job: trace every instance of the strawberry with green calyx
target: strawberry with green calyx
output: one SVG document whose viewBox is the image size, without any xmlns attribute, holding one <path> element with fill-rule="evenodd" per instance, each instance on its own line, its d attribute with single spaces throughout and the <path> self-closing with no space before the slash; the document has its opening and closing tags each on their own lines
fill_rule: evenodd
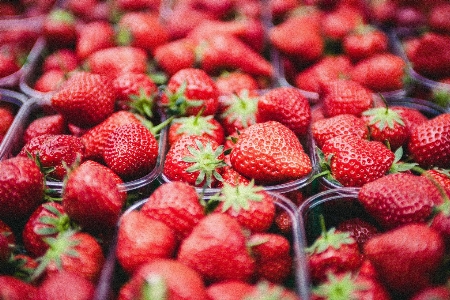
<svg viewBox="0 0 450 300">
<path fill-rule="evenodd" d="M 226 183 L 223 184 L 220 192 L 214 195 L 211 199 L 213 201 L 218 201 L 219 204 L 215 211 L 225 213 L 234 218 L 236 218 L 240 225 L 248 229 L 252 232 L 265 232 L 272 225 L 275 215 L 275 206 L 273 198 L 268 193 L 264 191 L 262 186 L 256 186 L 253 180 L 247 184 L 239 184 L 233 185 Z"/>
<path fill-rule="evenodd" d="M 43 28 L 43 34 L 50 45 L 61 47 L 64 46 L 74 46 L 76 42 L 77 38 L 76 25 L 76 19 L 74 15 L 68 10 L 62 9 L 53 9 L 47 16 L 44 21 Z"/>
<path fill-rule="evenodd" d="M 252 284 L 246 282 L 240 281 L 224 281 L 220 282 L 214 283 L 207 287 L 207 294 L 211 300 L 221 300 L 225 299 L 230 300 L 245 299 L 245 296 L 249 294 L 253 291 L 254 287 Z"/>
<path fill-rule="evenodd" d="M 70 72 L 76 70 L 79 66 L 78 57 L 77 59 L 76 53 L 72 50 L 68 48 L 61 48 L 63 49 L 56 50 L 44 58 L 44 61 L 42 66 L 42 70 L 44 73 L 51 70 L 57 70 L 62 71 L 66 75 Z"/>
<path fill-rule="evenodd" d="M 251 300 L 300 300 L 299 296 L 293 291 L 288 289 L 282 285 L 276 284 L 271 283 L 265 280 L 261 280 L 254 285 L 253 291 L 248 294 L 244 299 Z"/>
<path fill-rule="evenodd" d="M 175 141 L 170 148 L 165 157 L 163 173 L 170 181 L 182 181 L 198 187 L 212 187 L 222 180 L 220 173 L 222 168 L 226 166 L 224 160 L 223 145 L 220 145 L 215 141 L 209 138 L 201 136 L 183 136 Z"/>
<path fill-rule="evenodd" d="M 247 73 L 240 71 L 225 71 L 218 76 L 215 81 L 221 95 L 231 95 L 235 94 L 239 95 L 241 92 L 248 91 L 247 95 L 256 96 L 259 89 L 259 83 L 254 77 Z"/>
<path fill-rule="evenodd" d="M 250 180 L 243 176 L 230 166 L 225 166 L 221 174 L 223 180 L 222 181 L 218 183 L 218 187 L 222 187 L 226 184 L 232 185 L 233 186 L 241 184 L 249 184 Z M 229 164 L 228 161 L 227 164 Z"/>
</svg>

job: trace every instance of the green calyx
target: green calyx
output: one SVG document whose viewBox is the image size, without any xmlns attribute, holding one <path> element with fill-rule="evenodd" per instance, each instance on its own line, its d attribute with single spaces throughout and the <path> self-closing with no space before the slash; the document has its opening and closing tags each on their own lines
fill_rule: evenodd
<svg viewBox="0 0 450 300">
<path fill-rule="evenodd" d="M 437 89 L 433 91 L 433 93 L 432 98 L 434 103 L 438 104 L 439 106 L 447 108 L 450 104 L 450 90 L 445 90 Z"/>
<path fill-rule="evenodd" d="M 315 254 L 321 253 L 325 251 L 329 248 L 339 249 L 342 245 L 355 243 L 355 240 L 351 237 L 349 232 L 339 232 L 337 233 L 334 227 L 324 232 L 315 241 L 311 246 L 306 248 L 306 252 L 309 254 L 317 253 Z"/>
<path fill-rule="evenodd" d="M 174 120 L 173 123 L 177 123 L 182 124 L 178 128 L 176 132 L 178 134 L 197 135 L 201 135 L 206 134 L 212 136 L 217 128 L 217 126 L 210 122 L 214 116 L 206 116 L 196 115 L 198 116 L 181 117 Z"/>
<path fill-rule="evenodd" d="M 250 208 L 250 204 L 252 201 L 257 202 L 261 202 L 263 199 L 263 195 L 258 192 L 263 191 L 263 187 L 259 186 L 255 186 L 253 179 L 249 184 L 244 184 L 232 185 L 225 182 L 220 192 L 212 197 L 212 199 L 217 200 L 223 202 L 222 212 L 226 212 L 230 209 L 237 213 L 242 209 L 247 210 Z"/>
<path fill-rule="evenodd" d="M 186 112 L 189 107 L 198 107 L 204 104 L 202 100 L 187 99 L 185 95 L 186 90 L 187 86 L 187 82 L 185 80 L 180 86 L 177 90 L 173 93 L 167 90 L 166 89 L 165 93 L 168 99 L 168 104 L 165 106 L 167 114 L 171 116 L 185 116 Z"/>
<path fill-rule="evenodd" d="M 400 147 L 394 152 L 394 160 L 390 168 L 388 173 L 396 173 L 403 172 L 411 170 L 417 166 L 419 165 L 417 163 L 413 163 L 403 162 L 401 160 L 403 157 L 403 149 L 404 148 Z"/>
<path fill-rule="evenodd" d="M 256 123 L 256 115 L 258 104 L 258 98 L 249 96 L 249 90 L 243 90 L 239 95 L 233 94 L 230 99 L 225 101 L 225 105 L 227 105 L 227 108 L 220 116 L 222 119 L 227 118 L 232 122 L 239 121 L 245 128 L 251 125 Z"/>
<path fill-rule="evenodd" d="M 150 94 L 149 94 L 142 88 L 140 88 L 139 93 L 138 95 L 130 95 L 129 97 L 131 101 L 130 100 L 129 106 L 132 110 L 133 111 L 148 118 L 152 118 L 154 116 L 153 112 L 154 104 L 154 95 Z"/>
<path fill-rule="evenodd" d="M 217 169 L 227 166 L 224 160 L 219 158 L 222 155 L 224 146 L 222 145 L 213 150 L 212 144 L 208 142 L 205 146 L 198 139 L 195 142 L 198 149 L 191 146 L 188 146 L 189 155 L 182 158 L 184 162 L 192 163 L 192 165 L 186 169 L 186 172 L 200 172 L 194 184 L 199 185 L 205 180 L 205 187 L 211 187 L 213 178 L 220 181 L 224 181 L 222 177 L 217 171 Z"/>
<path fill-rule="evenodd" d="M 132 33 L 128 28 L 124 27 L 120 27 L 117 31 L 115 38 L 117 45 L 124 46 L 132 45 L 131 44 L 133 40 L 133 36 Z"/>
<path fill-rule="evenodd" d="M 156 274 L 152 274 L 146 277 L 141 288 L 141 297 L 138 299 L 149 300 L 165 300 L 169 298 L 168 293 L 168 288 L 164 279 L 161 275 Z"/>
<path fill-rule="evenodd" d="M 44 208 L 55 216 L 43 216 L 39 218 L 40 223 L 47 225 L 46 227 L 42 227 L 35 230 L 36 234 L 44 236 L 51 235 L 66 231 L 74 227 L 67 213 L 61 213 L 58 209 L 53 206 L 49 204 L 43 204 Z"/>
<path fill-rule="evenodd" d="M 265 281 L 262 281 L 257 284 L 256 289 L 256 293 L 249 296 L 244 297 L 244 300 L 285 300 L 292 299 L 287 295 L 285 295 L 286 289 L 282 286 L 273 284 L 272 286 L 269 282 Z"/>
<path fill-rule="evenodd" d="M 61 22 L 69 24 L 74 24 L 76 19 L 72 13 L 66 10 L 62 9 L 56 9 L 51 12 L 49 18 L 53 21 Z"/>
<path fill-rule="evenodd" d="M 369 287 L 363 284 L 357 284 L 353 278 L 350 272 L 339 278 L 330 272 L 327 276 L 328 277 L 328 281 L 317 286 L 313 288 L 312 293 L 317 296 L 323 297 L 324 299 L 335 300 L 356 300 L 358 299 L 355 292 L 359 290 L 365 290 Z"/>
<path fill-rule="evenodd" d="M 396 123 L 402 126 L 406 126 L 402 119 L 400 115 L 395 111 L 386 107 L 376 107 L 378 108 L 373 108 L 363 112 L 363 115 L 370 117 L 369 125 L 374 125 L 381 131 L 387 127 L 393 129 Z"/>
</svg>

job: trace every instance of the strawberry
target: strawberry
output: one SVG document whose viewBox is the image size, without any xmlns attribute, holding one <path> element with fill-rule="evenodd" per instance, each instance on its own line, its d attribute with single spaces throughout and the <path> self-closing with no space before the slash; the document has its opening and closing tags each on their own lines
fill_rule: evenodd
<svg viewBox="0 0 450 300">
<path fill-rule="evenodd" d="M 211 0 L 189 0 L 191 1 L 187 1 L 187 5 L 188 5 L 194 9 L 195 9 L 208 12 L 208 13 L 217 18 L 220 18 L 231 12 L 232 7 L 233 9 L 234 1 L 230 0 L 219 1 Z"/>
<path fill-rule="evenodd" d="M 50 54 L 44 59 L 42 67 L 42 71 L 44 72 L 55 69 L 62 71 L 65 73 L 75 70 L 78 66 L 78 60 L 77 56 L 75 52 L 69 48 L 63 48 L 56 51 Z"/>
<path fill-rule="evenodd" d="M 214 140 L 219 144 L 223 144 L 225 139 L 223 126 L 211 115 L 207 116 L 196 115 L 198 116 L 181 117 L 173 120 L 169 129 L 168 134 L 169 145 L 172 145 L 176 139 L 186 135 L 205 136 L 210 138 Z"/>
<path fill-rule="evenodd" d="M 50 245 L 45 254 L 40 258 L 40 262 L 38 267 L 33 274 L 32 279 L 36 279 L 41 277 L 48 278 L 61 271 L 73 272 L 94 283 L 97 282 L 105 259 L 99 242 L 91 235 L 87 233 L 68 230 L 62 233 L 58 234 L 56 238 L 50 237 L 45 240 Z"/>
<path fill-rule="evenodd" d="M 251 245 L 251 252 L 256 261 L 256 277 L 259 280 L 267 280 L 273 283 L 281 284 L 288 278 L 291 273 L 293 266 L 293 260 L 291 256 L 291 247 L 289 241 L 282 235 L 271 233 L 257 233 L 251 235 L 248 241 L 249 245 Z"/>
<path fill-rule="evenodd" d="M 433 166 L 445 168 L 450 168 L 450 144 L 449 140 L 450 132 L 450 113 L 444 113 L 417 126 L 411 134 L 408 145 L 408 150 L 414 161 L 423 167 L 431 167 Z"/>
<path fill-rule="evenodd" d="M 14 120 L 14 115 L 15 115 L 13 110 L 7 107 L 0 107 L 0 137 L 1 137 L 5 136 L 12 123 Z"/>
<path fill-rule="evenodd" d="M 45 93 L 54 91 L 58 89 L 66 79 L 65 73 L 59 70 L 50 70 L 46 72 L 39 76 L 34 84 L 34 89 L 40 92 Z"/>
<path fill-rule="evenodd" d="M 16 244 L 16 238 L 12 228 L 7 224 L 4 221 L 0 220 L 0 235 L 2 235 L 7 238 L 7 242 L 10 244 Z"/>
<path fill-rule="evenodd" d="M 55 299 L 64 300 L 84 300 L 93 299 L 95 291 L 95 285 L 90 281 L 74 272 L 66 272 L 62 271 L 47 278 L 38 286 L 35 300 L 57 300 Z"/>
<path fill-rule="evenodd" d="M 114 108 L 116 95 L 112 82 L 108 78 L 101 75 L 87 72 L 77 72 L 72 75 L 59 90 L 54 93 L 51 98 L 51 104 L 54 109 L 61 114 L 68 122 L 83 128 L 91 127 L 101 122 L 114 112 Z"/>
<path fill-rule="evenodd" d="M 76 26 L 76 20 L 74 15 L 70 11 L 63 9 L 52 9 L 46 17 L 44 21 L 43 28 L 43 34 L 50 45 L 53 45 L 59 47 L 67 47 L 74 46 L 76 42 L 77 37 Z"/>
<path fill-rule="evenodd" d="M 249 184 L 251 180 L 249 180 L 240 174 L 235 170 L 231 167 L 227 166 L 225 166 L 221 175 L 223 180 L 224 181 L 222 181 L 218 183 L 218 187 L 222 188 L 225 184 L 228 184 L 233 186 L 238 185 L 242 185 Z"/>
<path fill-rule="evenodd" d="M 133 11 L 131 12 L 126 12 L 123 14 L 118 22 L 118 44 L 131 46 L 143 49 L 150 54 L 159 46 L 164 44 L 169 41 L 169 35 L 167 30 L 160 21 L 157 14 L 150 12 L 137 12 Z"/>
<path fill-rule="evenodd" d="M 39 157 L 40 162 L 42 167 L 47 168 L 54 168 L 48 175 L 48 176 L 57 180 L 62 180 L 67 172 L 66 168 L 78 161 L 84 161 L 84 146 L 80 138 L 70 135 L 64 135 L 60 134 L 56 135 L 48 134 L 44 134 L 33 138 L 26 144 L 22 148 L 18 156 L 21 156 L 25 157 L 29 155 L 33 157 Z"/>
<path fill-rule="evenodd" d="M 358 82 L 367 88 L 375 92 L 385 92 L 398 90 L 403 88 L 403 79 L 405 75 L 405 70 L 406 64 L 400 56 L 388 53 L 374 55 L 361 61 L 356 64 L 351 72 L 351 77 L 354 81 Z"/>
<path fill-rule="evenodd" d="M 351 237 L 355 239 L 358 244 L 359 248 L 362 250 L 363 245 L 373 236 L 377 234 L 379 230 L 375 226 L 368 222 L 358 217 L 348 219 L 341 222 L 339 224 L 336 228 L 338 231 L 342 231 L 349 232 Z"/>
<path fill-rule="evenodd" d="M 225 95 L 240 94 L 242 90 L 247 90 L 251 95 L 256 94 L 259 87 L 258 81 L 252 76 L 250 74 L 239 71 L 233 71 L 231 72 L 225 72 L 221 74 L 217 77 L 215 81 L 221 95 Z"/>
<path fill-rule="evenodd" d="M 258 101 L 259 122 L 273 121 L 277 121 L 284 125 L 295 133 L 298 137 L 306 136 L 310 126 L 311 118 L 311 112 L 308 100 L 298 89 L 291 87 L 280 87 L 278 88 L 274 88 L 261 96 Z"/>
<path fill-rule="evenodd" d="M 199 272 L 206 282 L 212 283 L 225 280 L 238 280 L 249 281 L 254 273 L 255 269 L 255 261 L 248 252 L 246 246 L 246 239 L 238 222 L 230 216 L 220 213 L 213 213 L 203 218 L 194 228 L 189 236 L 183 240 L 180 246 L 177 258 L 180 262 L 190 267 Z"/>
<path fill-rule="evenodd" d="M 411 300 L 431 300 L 429 299 L 442 300 L 449 299 L 450 297 L 450 290 L 447 286 L 443 285 L 438 285 L 440 286 L 434 286 L 430 287 L 418 292 L 412 297 L 411 296 Z"/>
<path fill-rule="evenodd" d="M 381 281 L 385 283 L 388 289 L 402 295 L 410 295 L 422 289 L 431 285 L 432 277 L 436 272 L 442 261 L 444 254 L 444 244 L 439 234 L 425 224 L 408 224 L 373 237 L 364 245 L 364 254 L 374 265 L 380 277 Z"/>
<path fill-rule="evenodd" d="M 23 139 L 24 143 L 28 143 L 31 139 L 37 136 L 45 134 L 55 134 L 53 135 L 61 134 L 65 134 L 67 131 L 67 125 L 63 118 L 61 114 L 55 114 L 43 116 L 34 120 L 27 126 L 23 135 Z"/>
<path fill-rule="evenodd" d="M 134 273 L 129 281 L 121 287 L 118 297 L 119 300 L 127 300 L 153 298 L 159 299 L 166 297 L 169 299 L 208 299 L 205 285 L 199 273 L 194 270 L 190 267 L 176 260 L 160 259 L 145 264 Z"/>
<path fill-rule="evenodd" d="M 123 184 L 122 180 L 108 168 L 93 161 L 86 161 L 71 171 L 63 189 L 62 199 L 64 209 L 71 219 L 76 222 L 85 230 L 95 232 L 109 232 L 114 229 L 115 225 L 118 221 L 121 210 L 126 200 L 126 192 L 119 187 L 119 184 Z M 91 180 L 95 178 L 98 180 Z"/>
<path fill-rule="evenodd" d="M 84 60 L 90 55 L 98 50 L 108 48 L 114 46 L 114 30 L 111 24 L 105 21 L 92 21 L 94 22 L 89 22 L 78 27 L 77 28 L 77 36 L 76 47 L 75 47 L 77 55 L 80 60 Z"/>
<path fill-rule="evenodd" d="M 326 141 L 334 137 L 342 135 L 354 135 L 363 139 L 367 139 L 369 134 L 368 129 L 364 120 L 351 114 L 340 114 L 333 117 L 321 119 L 316 121 L 312 123 L 311 127 L 311 131 L 314 139 L 318 147 L 322 148 Z"/>
<path fill-rule="evenodd" d="M 207 294 L 211 300 L 236 300 L 245 299 L 245 297 L 253 291 L 254 287 L 253 285 L 246 282 L 240 281 L 223 281 L 221 282 L 213 283 L 207 287 Z"/>
<path fill-rule="evenodd" d="M 320 97 L 323 102 L 323 112 L 326 117 L 331 117 L 340 114 L 352 114 L 356 116 L 361 116 L 362 112 L 370 108 L 372 104 L 372 93 L 366 88 L 355 81 L 349 80 L 339 79 L 330 81 L 322 85 L 322 89 L 320 93 Z"/>
<path fill-rule="evenodd" d="M 358 194 L 358 199 L 368 213 L 377 220 L 379 224 L 385 228 L 393 228 L 405 224 L 415 222 L 426 222 L 431 215 L 433 206 L 440 203 L 442 199 L 436 187 L 426 177 L 405 173 L 396 173 L 387 175 L 364 185 L 360 190 Z"/>
<path fill-rule="evenodd" d="M 0 175 L 0 218 L 9 224 L 10 222 L 18 224 L 23 221 L 43 202 L 44 196 L 44 176 L 36 163 L 32 159 L 25 157 L 14 157 L 0 161 L 0 167 L 2 171 Z"/>
<path fill-rule="evenodd" d="M 276 184 L 301 178 L 311 172 L 312 168 L 311 162 L 294 132 L 280 123 L 275 121 L 270 121 L 262 123 L 257 123 L 244 130 L 240 135 L 230 154 L 230 160 L 233 168 L 247 178 L 254 178 L 257 184 Z"/>
<path fill-rule="evenodd" d="M 427 120 L 427 117 L 423 114 L 418 109 L 401 106 L 391 105 L 390 109 L 398 113 L 405 124 L 405 127 L 408 129 L 409 135 L 416 129 L 414 128 Z"/>
<path fill-rule="evenodd" d="M 450 23 L 447 16 L 449 15 L 450 11 L 450 7 L 449 3 L 442 2 L 444 3 L 438 3 L 433 6 L 430 11 L 428 15 L 428 25 L 431 29 L 432 31 L 445 34 L 450 34 Z"/>
<path fill-rule="evenodd" d="M 0 78 L 2 78 L 10 75 L 16 72 L 21 68 L 20 64 L 16 61 L 16 59 L 12 53 L 7 53 L 10 51 L 8 50 L 4 51 L 0 47 Z"/>
<path fill-rule="evenodd" d="M 217 185 L 218 181 L 221 181 L 221 169 L 226 165 L 224 161 L 223 146 L 210 138 L 201 136 L 183 136 L 176 140 L 171 146 L 165 156 L 163 174 L 171 181 L 182 181 L 198 187 L 204 186 L 207 187 L 213 187 Z"/>
<path fill-rule="evenodd" d="M 324 15 L 320 22 L 321 31 L 323 36 L 328 39 L 336 41 L 341 41 L 361 23 L 363 23 L 363 16 L 359 9 L 346 4 L 344 2 L 339 5 L 332 11 Z"/>
<path fill-rule="evenodd" d="M 154 52 L 154 59 L 159 67 L 163 70 L 170 76 L 183 69 L 190 68 L 194 67 L 196 59 L 195 54 L 195 42 L 190 39 L 183 38 L 166 43 L 157 47 Z"/>
<path fill-rule="evenodd" d="M 145 213 L 134 210 L 125 214 L 121 217 L 117 236 L 116 255 L 118 261 L 121 266 L 128 274 L 132 274 L 141 266 L 148 262 L 154 261 L 159 258 L 170 258 L 174 255 L 177 242 L 174 232 L 164 223 L 148 217 Z"/>
<path fill-rule="evenodd" d="M 0 275 L 0 286 L 2 287 L 0 291 L 0 297 L 4 299 L 19 300 L 30 300 L 35 299 L 36 293 L 36 287 L 28 283 L 10 275 Z"/>
<path fill-rule="evenodd" d="M 158 158 L 159 152 L 158 148 L 159 144 L 152 132 L 142 124 L 138 123 L 133 123 L 120 126 L 111 133 L 106 140 L 103 155 L 103 159 L 109 168 L 124 180 L 132 179 L 136 179 L 150 173 L 155 166 Z"/>
<path fill-rule="evenodd" d="M 352 61 L 358 61 L 380 53 L 386 52 L 388 49 L 388 36 L 382 31 L 370 25 L 363 25 L 357 27 L 355 31 L 351 32 L 344 37 L 342 42 L 343 52 L 349 56 Z"/>
<path fill-rule="evenodd" d="M 325 282 L 328 273 L 337 274 L 349 271 L 355 271 L 359 269 L 362 261 L 362 255 L 360 252 L 358 244 L 354 238 L 350 236 L 350 232 L 342 232 L 338 231 L 334 228 L 323 231 L 321 235 L 315 240 L 313 244 L 306 249 L 309 270 L 311 279 L 314 283 Z"/>
<path fill-rule="evenodd" d="M 202 115 L 212 115 L 216 113 L 218 108 L 219 102 L 218 103 L 219 92 L 215 83 L 211 77 L 202 69 L 188 68 L 179 71 L 169 78 L 165 93 L 160 100 L 160 104 L 166 109 L 169 114 L 181 116 L 190 115 L 196 115 L 203 109 Z"/>
<path fill-rule="evenodd" d="M 154 10 L 158 9 L 162 1 L 158 0 L 118 0 L 114 2 L 116 6 L 119 11 L 132 11 L 149 9 L 150 10 Z"/>
<path fill-rule="evenodd" d="M 246 298 L 251 299 L 264 299 L 266 296 L 270 299 L 275 299 L 296 300 L 300 300 L 300 297 L 293 291 L 281 285 L 277 284 L 273 284 L 263 280 L 256 283 L 253 290 Z"/>
<path fill-rule="evenodd" d="M 145 73 L 147 70 L 147 55 L 145 51 L 140 48 L 128 46 L 114 46 L 116 47 L 111 47 L 100 49 L 90 54 L 86 59 L 86 65 L 92 73 L 100 74 L 114 78 L 118 76 L 120 73 L 127 72 Z"/>
<path fill-rule="evenodd" d="M 22 239 L 25 248 L 30 255 L 37 257 L 44 255 L 48 248 L 48 244 L 44 242 L 46 237 L 55 237 L 58 233 L 63 232 L 73 227 L 68 216 L 65 212 L 62 204 L 55 202 L 48 202 L 40 205 L 32 214 L 28 219 L 22 231 Z"/>
<path fill-rule="evenodd" d="M 330 170 L 332 177 L 344 186 L 351 187 L 360 187 L 379 178 L 384 176 L 389 170 L 394 161 L 394 153 L 381 143 L 376 141 L 368 141 L 356 136 L 350 135 L 340 135 L 326 141 L 322 148 L 325 158 L 330 160 Z"/>
</svg>

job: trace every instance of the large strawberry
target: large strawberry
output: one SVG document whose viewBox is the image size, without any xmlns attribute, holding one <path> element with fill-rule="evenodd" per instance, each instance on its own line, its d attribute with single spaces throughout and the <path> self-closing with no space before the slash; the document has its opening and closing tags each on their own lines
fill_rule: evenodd
<svg viewBox="0 0 450 300">
<path fill-rule="evenodd" d="M 207 282 L 216 282 L 224 280 L 240 280 L 249 281 L 254 273 L 255 269 L 255 261 L 250 255 L 246 247 L 246 240 L 241 227 L 237 221 L 228 215 L 220 213 L 213 213 L 202 219 L 194 228 L 190 235 L 181 243 L 177 258 L 181 262 L 198 271 Z"/>
<path fill-rule="evenodd" d="M 358 193 L 358 199 L 366 210 L 377 220 L 379 224 L 386 228 L 391 228 L 413 222 L 426 222 L 431 215 L 433 206 L 440 203 L 442 199 L 437 189 L 432 182 L 425 177 L 406 173 L 397 173 L 387 175 L 372 182 L 365 184 Z"/>
<path fill-rule="evenodd" d="M 145 214 L 139 211 L 135 210 L 126 213 L 121 217 L 117 235 L 116 256 L 118 261 L 121 266 L 127 273 L 131 274 L 136 271 L 139 267 L 148 262 L 153 261 L 159 258 L 171 258 L 174 254 L 177 243 L 176 237 L 173 230 L 162 222 L 150 218 Z"/>
<path fill-rule="evenodd" d="M 442 262 L 444 255 L 444 244 L 440 235 L 426 224 L 408 224 L 382 234 L 375 236 L 366 243 L 364 247 L 364 255 L 373 263 L 382 282 L 384 282 L 389 289 L 400 295 L 410 295 L 432 284 L 433 278 Z"/>
<path fill-rule="evenodd" d="M 112 83 L 108 78 L 101 75 L 87 72 L 77 72 L 71 76 L 59 90 L 51 96 L 51 105 L 69 122 L 83 128 L 91 127 L 101 122 L 114 112 L 114 108 L 116 97 L 116 93 Z"/>
<path fill-rule="evenodd" d="M 247 178 L 254 178 L 256 183 L 261 184 L 276 184 L 293 180 L 299 179 L 310 173 L 312 169 L 311 160 L 305 152 L 302 145 L 299 141 L 294 132 L 280 123 L 275 121 L 269 121 L 252 125 L 243 131 L 239 136 L 237 141 L 230 154 L 230 160 L 233 168 Z"/>
<path fill-rule="evenodd" d="M 66 272 L 62 271 L 47 278 L 38 286 L 35 300 L 71 300 L 69 299 L 84 300 L 93 299 L 95 292 L 95 284 L 87 279 L 74 272 Z"/>
</svg>

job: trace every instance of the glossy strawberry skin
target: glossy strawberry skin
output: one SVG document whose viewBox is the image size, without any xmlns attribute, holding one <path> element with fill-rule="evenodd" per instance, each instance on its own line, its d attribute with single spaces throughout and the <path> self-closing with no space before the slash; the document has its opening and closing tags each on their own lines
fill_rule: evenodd
<svg viewBox="0 0 450 300">
<path fill-rule="evenodd" d="M 337 226 L 337 230 L 341 231 L 345 231 L 349 232 L 351 237 L 355 239 L 358 244 L 360 249 L 362 250 L 363 245 L 373 236 L 377 234 L 379 230 L 375 226 L 368 222 L 360 218 L 357 217 L 346 220 L 342 222 Z"/>
<path fill-rule="evenodd" d="M 141 92 L 141 89 L 143 89 L 144 94 L 150 98 L 156 94 L 157 90 L 157 86 L 149 76 L 144 73 L 133 72 L 123 72 L 114 79 L 113 83 L 118 93 L 118 101 L 131 102 L 130 96 L 139 96 Z"/>
</svg>

